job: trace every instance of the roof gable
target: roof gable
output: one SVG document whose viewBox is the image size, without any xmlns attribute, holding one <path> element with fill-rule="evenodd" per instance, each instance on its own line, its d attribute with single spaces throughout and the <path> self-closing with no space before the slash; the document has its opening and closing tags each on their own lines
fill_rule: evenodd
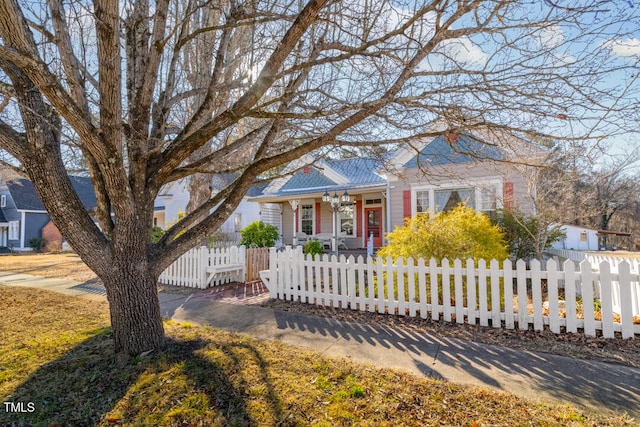
<svg viewBox="0 0 640 427">
<path fill-rule="evenodd" d="M 424 146 L 421 150 L 402 166 L 405 168 L 417 168 L 419 163 L 422 167 L 429 166 L 464 163 L 476 161 L 480 159 L 502 160 L 505 156 L 501 149 L 495 146 L 484 143 L 466 134 L 461 134 L 455 142 L 448 142 L 444 135 L 440 135 Z"/>
<path fill-rule="evenodd" d="M 326 176 L 317 169 L 315 167 L 307 166 L 293 174 L 289 180 L 280 188 L 280 191 L 284 191 L 307 188 L 313 188 L 333 186 L 337 185 L 337 183 Z"/>
<path fill-rule="evenodd" d="M 263 194 L 264 189 L 270 184 L 267 182 L 262 182 L 252 185 L 247 192 L 246 196 L 249 197 L 257 197 Z"/>
<path fill-rule="evenodd" d="M 95 209 L 97 203 L 96 198 L 95 191 L 90 178 L 86 177 L 74 176 L 70 176 L 71 183 L 76 193 L 79 197 L 85 208 L 91 211 Z"/>
</svg>

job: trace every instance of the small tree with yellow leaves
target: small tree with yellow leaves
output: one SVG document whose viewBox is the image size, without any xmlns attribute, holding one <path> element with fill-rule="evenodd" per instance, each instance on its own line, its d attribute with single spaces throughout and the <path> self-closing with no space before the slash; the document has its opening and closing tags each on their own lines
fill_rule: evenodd
<svg viewBox="0 0 640 427">
<path fill-rule="evenodd" d="M 452 261 L 457 258 L 464 260 L 472 258 L 476 263 L 479 259 L 505 261 L 509 256 L 503 234 L 499 227 L 492 225 L 488 217 L 460 203 L 455 209 L 432 216 L 425 214 L 417 215 L 403 226 L 396 227 L 394 231 L 387 234 L 389 244 L 377 252 L 379 256 L 383 257 L 391 256 L 394 260 L 401 256 L 405 258 L 412 257 L 416 259 L 421 257 L 428 261 L 432 257 L 440 261 L 445 258 Z"/>
</svg>

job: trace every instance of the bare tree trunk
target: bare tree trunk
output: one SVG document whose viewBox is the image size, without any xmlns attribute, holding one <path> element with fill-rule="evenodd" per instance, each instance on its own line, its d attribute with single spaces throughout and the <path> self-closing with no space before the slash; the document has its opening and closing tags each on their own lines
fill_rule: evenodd
<svg viewBox="0 0 640 427">
<path fill-rule="evenodd" d="M 186 214 L 193 212 L 198 207 L 211 198 L 212 192 L 212 176 L 209 174 L 202 174 L 198 173 L 191 176 L 189 180 L 188 190 L 189 192 L 189 201 L 186 207 Z M 202 217 L 206 216 L 205 212 Z"/>
<path fill-rule="evenodd" d="M 145 262 L 128 262 L 124 259 L 115 263 L 112 273 L 102 277 L 107 293 L 110 309 L 110 313 L 115 352 L 130 355 L 136 355 L 146 351 L 163 349 L 165 345 L 165 339 L 157 288 L 157 280 L 149 274 L 149 269 Z"/>
</svg>

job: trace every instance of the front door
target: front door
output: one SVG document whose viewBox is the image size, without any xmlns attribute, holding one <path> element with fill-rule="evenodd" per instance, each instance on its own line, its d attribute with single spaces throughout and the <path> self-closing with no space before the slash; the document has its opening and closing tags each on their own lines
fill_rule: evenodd
<svg viewBox="0 0 640 427">
<path fill-rule="evenodd" d="M 366 226 L 365 232 L 366 236 L 366 240 L 368 243 L 369 236 L 373 235 L 373 244 L 375 248 L 380 248 L 382 245 L 382 220 L 381 222 L 382 214 L 382 210 L 381 206 L 376 208 L 365 208 Z"/>
</svg>

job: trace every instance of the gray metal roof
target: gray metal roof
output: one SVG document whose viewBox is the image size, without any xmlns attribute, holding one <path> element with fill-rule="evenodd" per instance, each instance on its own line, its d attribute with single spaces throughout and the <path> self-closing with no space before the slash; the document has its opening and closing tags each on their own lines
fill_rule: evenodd
<svg viewBox="0 0 640 427">
<path fill-rule="evenodd" d="M 220 191 L 229 186 L 240 175 L 237 173 L 226 173 L 224 174 L 214 174 L 212 177 L 212 187 L 214 191 Z M 268 183 L 259 183 L 251 186 L 247 192 L 247 197 L 256 197 L 262 194 Z"/>
<path fill-rule="evenodd" d="M 338 184 L 327 177 L 319 170 L 316 167 L 308 166 L 294 173 L 287 182 L 280 188 L 279 192 L 289 192 L 293 190 L 334 186 Z"/>
<path fill-rule="evenodd" d="M 379 159 L 375 158 L 350 158 L 352 159 L 333 160 L 328 162 L 332 168 L 348 178 L 351 183 L 355 185 L 368 184 L 382 184 L 386 182 L 385 179 L 375 173 L 375 171 L 381 169 L 382 166 Z"/>
<path fill-rule="evenodd" d="M 383 185 L 386 181 L 374 172 L 381 167 L 378 159 L 364 158 L 339 159 L 338 160 L 328 159 L 324 160 L 324 164 L 347 179 L 347 183 L 337 183 L 328 177 L 320 170 L 320 166 L 309 166 L 297 171 L 288 180 L 278 191 L 261 195 L 268 196 L 300 195 L 315 192 L 350 190 L 356 188 L 365 188 L 371 186 Z"/>
<path fill-rule="evenodd" d="M 504 158 L 504 154 L 499 148 L 489 145 L 467 135 L 461 134 L 456 142 L 448 143 L 443 134 L 435 138 L 429 143 L 414 157 L 403 165 L 404 168 L 418 168 L 418 161 L 422 167 L 433 165 L 438 165 L 473 162 L 482 159 L 486 159 L 499 160 Z"/>
</svg>

